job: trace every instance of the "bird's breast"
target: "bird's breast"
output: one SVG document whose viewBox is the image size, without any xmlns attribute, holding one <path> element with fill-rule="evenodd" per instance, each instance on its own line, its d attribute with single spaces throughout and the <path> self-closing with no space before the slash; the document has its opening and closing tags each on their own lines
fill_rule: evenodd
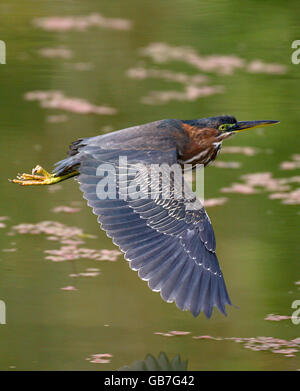
<svg viewBox="0 0 300 391">
<path fill-rule="evenodd" d="M 191 164 L 194 166 L 197 164 L 202 164 L 205 166 L 209 165 L 213 160 L 215 160 L 221 148 L 221 143 L 217 144 L 219 145 L 212 145 L 204 147 L 195 148 L 188 150 L 180 157 L 179 158 L 179 163 L 183 165 L 184 164 Z"/>
<path fill-rule="evenodd" d="M 188 137 L 188 141 L 180 152 L 178 160 L 180 164 L 191 164 L 194 166 L 197 164 L 203 164 L 205 167 L 215 160 L 222 147 L 222 141 L 227 138 L 230 137 L 230 133 L 220 133 L 217 129 L 211 128 L 200 128 L 183 123 L 182 127 L 184 131 Z"/>
<path fill-rule="evenodd" d="M 215 136 L 217 132 L 215 129 L 210 129 L 208 128 L 199 130 L 198 128 L 185 124 L 181 125 L 188 136 L 188 140 L 180 154 L 179 159 L 180 164 L 191 164 L 194 166 L 197 164 L 203 164 L 204 166 L 208 165 L 211 161 L 215 159 L 219 150 L 221 146 L 221 143 L 215 143 L 216 139 Z"/>
</svg>

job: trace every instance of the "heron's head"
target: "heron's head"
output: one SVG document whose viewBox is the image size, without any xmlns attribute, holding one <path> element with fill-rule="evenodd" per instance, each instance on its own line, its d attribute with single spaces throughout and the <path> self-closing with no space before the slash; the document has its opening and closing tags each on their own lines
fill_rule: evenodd
<svg viewBox="0 0 300 391">
<path fill-rule="evenodd" d="M 188 141 L 184 146 L 181 159 L 182 163 L 194 163 L 207 165 L 215 159 L 221 148 L 223 141 L 236 133 L 246 130 L 275 124 L 280 121 L 269 120 L 249 121 L 237 121 L 235 117 L 226 115 L 222 116 L 182 121 L 182 128 L 188 136 Z"/>
<path fill-rule="evenodd" d="M 199 128 L 208 128 L 218 130 L 220 135 L 227 135 L 227 136 L 243 131 L 259 127 L 263 127 L 273 125 L 279 123 L 279 121 L 273 120 L 244 121 L 237 121 L 235 117 L 226 115 L 222 115 L 224 116 L 213 117 L 196 120 L 198 124 L 194 124 Z"/>
</svg>

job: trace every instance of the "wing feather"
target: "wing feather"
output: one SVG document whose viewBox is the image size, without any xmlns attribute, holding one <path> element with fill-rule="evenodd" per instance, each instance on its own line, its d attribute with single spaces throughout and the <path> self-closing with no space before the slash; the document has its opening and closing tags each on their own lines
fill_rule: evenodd
<svg viewBox="0 0 300 391">
<path fill-rule="evenodd" d="M 187 210 L 184 200 L 172 198 L 166 200 L 162 198 L 160 193 L 154 199 L 121 199 L 119 192 L 119 183 L 117 187 L 117 199 L 99 199 L 97 195 L 97 183 L 104 177 L 98 174 L 98 166 L 104 162 L 111 163 L 116 170 L 120 169 L 120 163 L 119 156 L 125 153 L 121 150 L 103 150 L 98 146 L 94 148 L 82 147 L 75 160 L 80 162 L 78 179 L 85 198 L 93 209 L 101 226 L 125 254 L 125 258 L 129 263 L 131 268 L 137 271 L 140 278 L 147 280 L 150 288 L 154 291 L 160 291 L 162 299 L 168 302 L 174 301 L 181 310 L 190 310 L 195 317 L 202 311 L 209 318 L 215 305 L 222 313 L 226 314 L 225 304 L 231 304 L 215 252 L 215 238 L 211 223 L 203 207 L 197 210 Z M 142 162 L 144 169 L 135 175 L 142 187 L 147 188 L 146 174 L 150 164 L 158 161 L 172 164 L 177 161 L 176 150 L 163 152 L 155 151 L 131 151 L 126 151 L 126 157 L 130 166 L 134 168 Z"/>
</svg>

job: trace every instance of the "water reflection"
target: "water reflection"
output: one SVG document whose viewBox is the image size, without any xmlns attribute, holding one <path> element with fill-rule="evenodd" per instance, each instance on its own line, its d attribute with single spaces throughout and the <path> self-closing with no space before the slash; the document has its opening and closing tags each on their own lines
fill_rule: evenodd
<svg viewBox="0 0 300 391">
<path fill-rule="evenodd" d="M 175 356 L 171 361 L 165 352 L 160 352 L 157 358 L 150 354 L 147 354 L 144 360 L 135 361 L 133 364 L 124 366 L 118 369 L 120 371 L 187 371 L 188 360 L 182 361 L 179 354 Z"/>
</svg>

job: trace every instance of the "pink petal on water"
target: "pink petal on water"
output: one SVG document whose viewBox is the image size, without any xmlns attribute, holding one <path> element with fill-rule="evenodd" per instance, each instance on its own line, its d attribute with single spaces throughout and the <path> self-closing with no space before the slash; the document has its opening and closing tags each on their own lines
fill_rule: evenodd
<svg viewBox="0 0 300 391">
<path fill-rule="evenodd" d="M 175 336 L 173 334 L 169 333 L 158 332 L 154 332 L 154 334 L 164 336 L 171 337 Z"/>
<path fill-rule="evenodd" d="M 297 162 L 293 162 L 285 161 L 280 164 L 280 168 L 283 170 L 293 170 L 299 168 Z"/>
<path fill-rule="evenodd" d="M 45 250 L 45 254 L 46 253 L 51 255 L 45 258 L 57 262 L 70 260 L 83 258 L 86 259 L 90 259 L 98 261 L 116 261 L 118 257 L 121 253 L 116 250 L 100 250 L 78 247 L 78 243 L 76 241 L 72 241 L 69 240 L 60 242 L 63 243 L 68 244 L 63 246 L 57 250 Z"/>
<path fill-rule="evenodd" d="M 202 87 L 186 85 L 183 92 L 179 91 L 153 91 L 149 93 L 146 97 L 142 98 L 142 103 L 149 104 L 163 104 L 168 102 L 172 100 L 181 101 L 189 101 L 191 102 L 197 100 L 198 98 L 205 97 L 216 94 L 222 93 L 224 89 L 222 86 L 200 86 Z"/>
<path fill-rule="evenodd" d="M 292 342 L 300 345 L 300 337 L 294 339 L 290 342 Z"/>
<path fill-rule="evenodd" d="M 92 113 L 102 115 L 112 115 L 118 112 L 114 108 L 107 106 L 98 106 L 94 105 L 83 99 L 77 98 L 66 97 L 61 91 L 33 91 L 25 93 L 25 100 L 32 101 L 36 100 L 40 102 L 41 107 L 46 108 L 58 109 L 72 112 L 82 114 L 87 114 Z"/>
<path fill-rule="evenodd" d="M 89 361 L 92 363 L 101 364 L 111 363 L 110 362 L 110 360 L 109 359 L 105 359 L 97 358 Z"/>
<path fill-rule="evenodd" d="M 256 190 L 251 186 L 244 184 L 233 183 L 231 186 L 232 187 L 223 188 L 222 187 L 221 192 L 228 193 L 233 193 L 250 194 L 254 194 L 258 192 L 257 190 Z"/>
<path fill-rule="evenodd" d="M 112 354 L 106 353 L 103 353 L 99 354 L 93 354 L 92 357 L 95 358 L 109 358 L 113 357 Z"/>
<path fill-rule="evenodd" d="M 173 335 L 178 335 L 176 336 L 185 335 L 191 334 L 191 332 L 183 331 L 170 331 L 169 333 Z"/>
<path fill-rule="evenodd" d="M 110 362 L 112 357 L 113 357 L 112 355 L 107 353 L 102 353 L 104 354 L 96 354 L 90 355 L 92 356 L 85 359 L 89 361 L 92 363 L 101 364 L 111 363 Z"/>
<path fill-rule="evenodd" d="M 98 272 L 82 272 L 84 273 L 79 273 L 80 276 L 87 277 L 94 277 L 100 275 L 100 273 Z"/>
<path fill-rule="evenodd" d="M 278 350 L 274 350 L 273 353 L 276 353 L 288 355 L 292 353 L 298 352 L 298 350 L 296 349 L 280 349 Z"/>
<path fill-rule="evenodd" d="M 290 161 L 285 161 L 280 164 L 280 168 L 283 170 L 290 170 L 299 169 L 300 167 L 300 154 L 296 154 L 292 155 L 292 160 Z"/>
<path fill-rule="evenodd" d="M 67 206 L 59 206 L 54 208 L 51 210 L 55 213 L 62 213 L 60 212 L 69 213 L 76 213 L 80 211 L 82 209 L 78 208 L 75 208 Z"/>
<path fill-rule="evenodd" d="M 61 290 L 68 291 L 75 291 L 78 289 L 73 286 L 67 286 L 65 287 L 60 288 Z"/>
<path fill-rule="evenodd" d="M 220 198 L 216 198 L 208 199 L 204 200 L 204 206 L 206 207 L 210 207 L 215 206 L 222 205 L 226 203 L 228 199 L 224 197 Z"/>
<path fill-rule="evenodd" d="M 264 319 L 264 320 L 273 321 L 277 321 L 291 319 L 291 316 L 282 315 L 268 314 Z"/>
<path fill-rule="evenodd" d="M 278 74 L 282 74 L 286 73 L 286 69 L 287 69 L 285 65 L 277 64 L 270 64 L 266 63 L 261 60 L 254 60 L 248 65 L 247 70 L 252 73 L 261 73 Z"/>
<path fill-rule="evenodd" d="M 98 13 L 94 13 L 86 16 L 74 16 L 52 17 L 47 17 L 34 19 L 33 22 L 34 25 L 47 31 L 60 32 L 64 32 L 72 30 L 81 31 L 85 31 L 91 27 L 97 27 L 108 28 L 118 30 L 130 30 L 132 25 L 131 21 L 126 19 L 110 18 L 105 17 Z"/>
<path fill-rule="evenodd" d="M 152 43 L 140 51 L 142 55 L 150 57 L 154 62 L 161 63 L 172 61 L 181 61 L 193 66 L 196 68 L 206 72 L 215 72 L 223 74 L 232 74 L 234 70 L 244 67 L 244 60 L 235 56 L 227 56 L 221 55 L 203 56 L 199 55 L 193 48 L 180 46 L 178 47 L 169 45 L 165 43 Z"/>
<path fill-rule="evenodd" d="M 254 351 L 269 351 L 273 353 L 277 353 L 285 355 L 287 357 L 293 357 L 294 355 L 293 353 L 299 352 L 300 348 L 300 338 L 292 340 L 287 340 L 271 337 L 266 337 L 262 336 L 256 337 L 223 337 L 213 337 L 204 335 L 202 336 L 196 336 L 191 338 L 196 339 L 210 339 L 222 341 L 223 340 L 230 340 L 239 343 L 243 344 L 244 348 Z"/>
</svg>

